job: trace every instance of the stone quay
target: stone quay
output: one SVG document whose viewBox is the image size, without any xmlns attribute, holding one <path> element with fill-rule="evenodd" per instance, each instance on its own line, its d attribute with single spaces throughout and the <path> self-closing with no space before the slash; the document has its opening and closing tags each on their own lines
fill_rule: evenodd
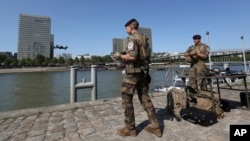
<svg viewBox="0 0 250 141">
<path fill-rule="evenodd" d="M 240 100 L 239 91 L 227 90 L 221 90 L 221 98 L 229 101 L 231 105 L 231 112 L 225 112 L 225 117 L 222 119 L 218 119 L 217 123 L 210 126 L 206 127 L 183 120 L 179 122 L 172 118 L 171 114 L 167 112 L 165 108 L 167 104 L 166 96 L 166 92 L 160 93 L 150 93 L 151 97 L 156 109 L 157 114 L 163 134 L 163 137 L 157 137 L 143 130 L 148 124 L 148 118 L 146 113 L 140 104 L 136 94 L 134 97 L 134 103 L 136 124 L 136 128 L 138 133 L 138 137 L 122 137 L 116 134 L 116 130 L 124 126 L 124 118 L 121 97 L 84 102 L 80 102 L 51 106 L 47 107 L 33 108 L 13 111 L 3 112 L 0 113 L 0 141 L 71 141 L 229 141 L 229 131 L 230 125 L 237 124 L 250 124 L 250 111 L 247 107 L 241 106 Z"/>
</svg>

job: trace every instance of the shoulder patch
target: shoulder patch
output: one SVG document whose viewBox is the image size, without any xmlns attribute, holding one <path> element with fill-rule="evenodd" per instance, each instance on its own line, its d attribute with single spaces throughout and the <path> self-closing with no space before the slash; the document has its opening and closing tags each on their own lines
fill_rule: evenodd
<svg viewBox="0 0 250 141">
<path fill-rule="evenodd" d="M 134 43 L 132 41 L 128 43 L 128 50 L 134 50 Z"/>
</svg>

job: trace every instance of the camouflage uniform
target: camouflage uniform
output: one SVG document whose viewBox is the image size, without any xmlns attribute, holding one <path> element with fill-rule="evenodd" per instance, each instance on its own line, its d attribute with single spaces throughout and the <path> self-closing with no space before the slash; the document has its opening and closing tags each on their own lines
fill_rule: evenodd
<svg viewBox="0 0 250 141">
<path fill-rule="evenodd" d="M 202 59 L 200 58 L 196 59 L 193 59 L 191 65 L 190 64 L 189 75 L 189 82 L 191 87 L 196 91 L 198 90 L 197 83 L 197 79 L 201 90 L 207 90 L 206 81 L 205 76 L 205 72 L 207 69 L 207 67 L 205 63 L 207 59 L 207 58 Z M 208 54 L 208 46 L 205 44 L 201 43 L 195 46 L 196 45 L 194 45 L 188 48 L 187 52 L 195 51 L 198 50 L 203 54 Z M 198 78 L 198 79 L 195 77 L 204 77 L 202 78 Z"/>
<path fill-rule="evenodd" d="M 158 128 L 159 127 L 159 123 L 157 119 L 154 106 L 149 95 L 148 94 L 149 85 L 145 78 L 145 74 L 143 68 L 143 60 L 140 60 L 139 49 L 142 35 L 136 32 L 130 36 L 129 39 L 128 45 L 126 49 L 126 53 L 131 55 L 130 56 L 137 58 L 135 62 L 128 61 L 124 61 L 126 66 L 126 73 L 122 83 L 121 89 L 122 95 L 122 104 L 124 109 L 125 119 L 125 123 L 127 128 L 132 130 L 135 129 L 135 119 L 133 103 L 133 98 L 135 89 L 136 89 L 138 94 L 139 100 L 143 107 L 146 111 L 148 115 L 150 126 L 154 128 Z"/>
</svg>

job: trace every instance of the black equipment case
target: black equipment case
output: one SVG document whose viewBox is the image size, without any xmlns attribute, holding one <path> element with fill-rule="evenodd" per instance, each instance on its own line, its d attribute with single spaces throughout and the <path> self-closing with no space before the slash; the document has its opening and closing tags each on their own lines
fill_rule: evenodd
<svg viewBox="0 0 250 141">
<path fill-rule="evenodd" d="M 250 102 L 250 95 L 249 91 L 246 97 L 246 92 L 240 92 L 240 98 L 242 106 L 244 106 L 248 107 L 247 102 L 247 97 Z"/>
<path fill-rule="evenodd" d="M 183 119 L 189 121 L 193 123 L 202 125 L 203 126 L 207 126 L 211 125 L 215 123 L 217 123 L 217 116 L 215 112 L 205 110 L 196 108 L 194 107 L 188 107 L 190 108 L 185 108 L 180 111 L 180 114 Z"/>
</svg>

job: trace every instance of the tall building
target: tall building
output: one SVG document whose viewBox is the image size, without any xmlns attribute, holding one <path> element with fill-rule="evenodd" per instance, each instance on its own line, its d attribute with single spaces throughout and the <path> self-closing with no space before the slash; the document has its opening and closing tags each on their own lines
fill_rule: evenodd
<svg viewBox="0 0 250 141">
<path fill-rule="evenodd" d="M 114 38 L 113 41 L 113 52 L 120 52 L 125 51 L 126 48 L 128 43 L 128 38 Z M 139 26 L 138 32 L 141 33 L 146 34 L 149 39 L 149 45 L 151 53 L 152 53 L 152 35 L 151 30 L 150 28 L 140 27 Z"/>
<path fill-rule="evenodd" d="M 113 52 L 121 52 L 125 51 L 126 48 L 127 38 L 126 39 L 124 38 L 125 39 L 114 38 L 113 41 Z"/>
<path fill-rule="evenodd" d="M 149 39 L 149 47 L 152 54 L 153 48 L 152 41 L 152 37 L 151 28 L 141 27 L 139 27 L 138 31 L 139 33 L 143 33 L 143 34 L 147 35 L 147 36 Z"/>
<path fill-rule="evenodd" d="M 51 21 L 50 17 L 43 16 L 39 16 L 24 14 L 20 14 L 19 19 L 19 25 L 18 44 L 18 48 L 17 59 L 24 59 L 28 58 L 35 59 L 37 54 L 40 54 L 46 57 L 52 58 L 53 56 L 54 37 L 51 34 Z"/>
</svg>

